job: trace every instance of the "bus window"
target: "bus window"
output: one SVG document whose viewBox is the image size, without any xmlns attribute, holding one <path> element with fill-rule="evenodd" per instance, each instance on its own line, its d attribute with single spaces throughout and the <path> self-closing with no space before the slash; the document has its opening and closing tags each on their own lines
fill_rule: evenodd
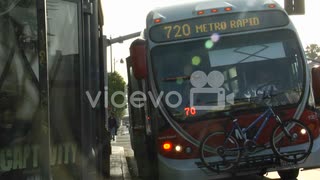
<svg viewBox="0 0 320 180">
<path fill-rule="evenodd" d="M 50 113 L 52 132 L 52 145 L 62 144 L 72 142 L 76 142 L 81 139 L 80 134 L 81 129 L 80 124 L 80 89 L 80 59 L 79 54 L 78 9 L 78 5 L 76 2 L 64 1 L 57 2 L 48 0 L 48 4 L 52 8 L 48 8 L 48 32 L 50 33 L 48 37 L 48 56 L 50 87 Z M 72 158 L 69 158 L 65 160 L 67 165 L 74 164 L 76 159 Z M 70 152 L 70 157 L 77 157 L 76 151 Z M 58 159 L 53 159 L 52 161 L 55 166 L 58 162 Z M 56 168 L 54 173 L 59 174 L 59 168 Z"/>
<path fill-rule="evenodd" d="M 173 114 L 177 120 L 195 119 L 207 112 L 199 110 L 197 116 L 191 117 L 182 116 L 183 109 L 190 106 L 190 101 L 194 100 L 198 97 L 202 105 L 217 105 L 218 101 L 217 96 L 205 94 L 195 96 L 190 100 L 190 90 L 195 87 L 189 81 L 192 73 L 196 71 L 201 71 L 207 75 L 213 71 L 218 71 L 222 73 L 224 81 L 222 87 L 225 95 L 232 93 L 235 95 L 234 105 L 228 103 L 220 110 L 224 111 L 242 104 L 241 106 L 252 102 L 256 95 L 247 96 L 248 87 L 257 87 L 257 82 L 254 78 L 257 72 L 266 69 L 274 75 L 276 83 L 279 85 L 279 90 L 283 91 L 285 95 L 274 102 L 273 106 L 281 106 L 298 103 L 302 92 L 302 60 L 300 55 L 296 52 L 288 49 L 297 49 L 296 37 L 289 31 L 284 30 L 267 33 L 227 37 L 221 37 L 220 41 L 213 46 L 212 48 L 208 49 L 203 46 L 206 40 L 202 40 L 179 44 L 155 47 L 151 52 L 152 61 L 157 84 L 160 91 L 164 91 L 164 98 L 170 91 L 174 90 L 180 93 L 182 97 L 181 104 L 176 108 L 167 107 Z M 177 98 L 173 95 L 170 100 L 172 103 L 177 102 Z M 296 69 L 288 69 L 292 64 L 296 64 Z M 210 88 L 209 84 L 205 83 L 203 88 Z M 193 62 L 193 57 L 197 57 L 197 63 Z M 249 107 L 256 108 L 258 104 Z M 292 100 L 291 96 L 297 97 Z M 253 41 L 246 41 L 253 38 Z M 289 96 L 291 100 L 287 100 Z"/>
</svg>

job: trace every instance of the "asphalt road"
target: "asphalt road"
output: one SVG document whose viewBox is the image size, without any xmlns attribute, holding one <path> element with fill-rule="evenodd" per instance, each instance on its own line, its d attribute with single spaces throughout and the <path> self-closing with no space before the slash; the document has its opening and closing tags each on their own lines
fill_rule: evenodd
<svg viewBox="0 0 320 180">
<path fill-rule="evenodd" d="M 297 179 L 300 180 L 316 180 L 320 179 L 320 169 L 314 169 L 312 170 L 300 171 L 299 175 Z M 273 172 L 271 173 L 270 173 L 266 176 L 267 178 L 265 179 L 277 179 L 279 180 L 280 178 L 277 173 Z"/>
</svg>

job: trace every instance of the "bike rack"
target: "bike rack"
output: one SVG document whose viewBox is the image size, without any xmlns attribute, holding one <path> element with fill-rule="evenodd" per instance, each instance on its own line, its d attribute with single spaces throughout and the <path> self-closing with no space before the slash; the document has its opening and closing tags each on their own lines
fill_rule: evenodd
<svg viewBox="0 0 320 180">
<path fill-rule="evenodd" d="M 269 154 L 267 155 L 263 155 L 248 157 L 250 156 L 244 156 L 240 158 L 237 164 L 231 169 L 227 171 L 215 172 L 214 172 L 210 170 L 201 162 L 195 162 L 198 168 L 199 168 L 209 176 L 226 172 L 228 173 L 235 174 L 246 171 L 255 171 L 258 169 L 263 169 L 281 167 L 295 165 L 302 163 L 304 160 L 300 161 L 296 161 L 290 162 L 282 160 L 277 156 L 273 154 Z M 292 156 L 293 159 L 296 159 L 297 155 L 302 154 L 301 151 L 296 151 L 286 155 L 287 156 Z M 223 165 L 223 161 L 219 161 L 221 162 L 210 163 L 209 161 L 210 166 L 214 167 L 217 166 L 219 170 L 219 166 Z"/>
</svg>

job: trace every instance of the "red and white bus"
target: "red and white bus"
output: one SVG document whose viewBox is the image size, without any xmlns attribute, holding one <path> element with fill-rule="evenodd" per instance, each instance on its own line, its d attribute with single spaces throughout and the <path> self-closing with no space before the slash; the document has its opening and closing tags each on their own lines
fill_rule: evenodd
<svg viewBox="0 0 320 180">
<path fill-rule="evenodd" d="M 311 83 L 311 75 L 298 34 L 286 11 L 276 2 L 268 0 L 255 1 L 237 0 L 205 0 L 154 9 L 148 14 L 143 39 L 134 40 L 130 48 L 130 56 L 127 60 L 129 85 L 128 90 L 129 94 L 130 128 L 132 144 L 137 161 L 140 175 L 147 178 L 172 179 L 216 179 L 234 175 L 257 174 L 273 171 L 278 171 L 283 178 L 298 175 L 299 168 L 314 168 L 320 166 L 320 155 L 319 121 Z M 273 156 L 269 143 L 270 135 L 276 124 L 275 120 L 270 120 L 257 140 L 257 144 L 264 144 L 263 148 L 249 154 L 250 159 L 230 172 L 211 172 L 201 163 L 199 148 L 202 141 L 209 134 L 216 131 L 229 131 L 232 123 L 226 114 L 231 112 L 238 121 L 241 127 L 246 127 L 266 110 L 266 104 L 270 105 L 282 120 L 296 119 L 304 123 L 310 130 L 314 141 L 312 151 L 308 157 L 302 161 L 292 163 L 284 162 Z M 260 84 L 270 82 L 274 83 L 274 90 L 282 93 L 273 97 L 271 102 L 260 101 L 256 89 Z M 268 73 L 267 80 L 260 82 L 257 78 L 261 72 Z M 237 140 L 241 143 L 241 136 L 234 135 Z M 246 134 L 248 138 L 255 130 Z"/>
</svg>

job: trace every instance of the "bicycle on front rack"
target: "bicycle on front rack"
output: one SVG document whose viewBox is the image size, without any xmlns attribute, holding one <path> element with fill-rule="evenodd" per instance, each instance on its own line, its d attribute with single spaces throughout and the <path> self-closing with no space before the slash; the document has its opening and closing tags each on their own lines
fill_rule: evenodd
<svg viewBox="0 0 320 180">
<path fill-rule="evenodd" d="M 237 119 L 230 115 L 232 118 L 232 126 L 231 131 L 227 132 L 222 131 L 209 133 L 202 141 L 200 147 L 200 158 L 202 163 L 210 170 L 216 172 L 228 171 L 238 164 L 243 152 L 254 152 L 258 146 L 266 146 L 264 145 L 258 145 L 257 141 L 262 131 L 266 126 L 272 116 L 276 120 L 277 124 L 273 130 L 270 137 L 270 145 L 274 154 L 280 159 L 289 162 L 297 162 L 303 160 L 310 154 L 313 144 L 313 138 L 310 129 L 301 121 L 292 119 L 287 121 L 282 121 L 275 113 L 271 106 L 268 106 L 266 110 L 246 128 L 241 128 Z M 264 120 L 256 133 L 249 139 L 245 134 L 253 128 L 260 120 Z M 236 130 L 237 130 L 244 141 L 243 146 L 239 146 L 239 143 L 233 135 Z"/>
</svg>

